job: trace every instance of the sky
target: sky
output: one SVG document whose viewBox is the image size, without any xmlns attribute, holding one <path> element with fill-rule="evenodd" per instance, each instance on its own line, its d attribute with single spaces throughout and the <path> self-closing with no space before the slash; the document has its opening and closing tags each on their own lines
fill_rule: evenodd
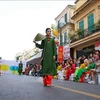
<svg viewBox="0 0 100 100">
<path fill-rule="evenodd" d="M 35 47 L 33 42 L 32 42 L 36 34 L 39 33 L 45 34 L 45 30 L 47 27 L 51 27 L 51 24 L 55 24 L 55 19 L 62 10 L 69 4 L 73 5 L 75 1 L 76 0 L 69 0 L 56 1 L 58 0 L 50 1 L 45 1 L 47 0 L 41 1 L 42 0 L 34 1 L 23 1 L 25 0 L 19 1 L 8 1 L 4 0 L 6 1 L 0 1 L 0 57 L 2 57 L 2 59 L 11 60 L 15 59 L 15 55 L 19 52 L 23 52 L 23 50 L 27 50 L 31 49 Z"/>
</svg>

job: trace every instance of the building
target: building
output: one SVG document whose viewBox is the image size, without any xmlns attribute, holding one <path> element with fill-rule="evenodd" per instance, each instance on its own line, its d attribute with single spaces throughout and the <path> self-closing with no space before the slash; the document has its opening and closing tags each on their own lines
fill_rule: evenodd
<svg viewBox="0 0 100 100">
<path fill-rule="evenodd" d="M 91 53 L 93 53 L 93 52 L 96 48 L 100 50 L 100 0 L 76 0 L 75 5 L 75 9 L 74 14 L 72 18 L 73 22 L 74 20 L 75 28 L 75 33 L 71 38 L 72 42 L 71 40 L 70 47 L 73 52 L 73 56 L 74 58 L 78 58 L 78 57 L 83 55 L 87 56 Z"/>
<path fill-rule="evenodd" d="M 19 53 L 15 56 L 20 58 L 18 59 L 20 60 L 27 60 L 34 56 L 36 54 L 40 52 L 38 48 L 34 48 L 32 49 L 27 50 L 29 51 L 24 50 L 23 53 Z"/>
<path fill-rule="evenodd" d="M 74 29 L 74 24 L 72 19 L 70 18 L 74 15 L 73 14 L 75 7 L 74 5 L 69 5 L 55 18 L 56 22 L 56 24 L 59 34 L 59 38 L 58 36 L 59 42 L 58 48 L 60 46 L 64 47 L 63 48 L 63 54 L 64 52 L 63 56 L 64 54 L 64 60 L 68 59 L 66 58 L 70 56 L 69 40 L 69 34 L 73 33 Z"/>
</svg>

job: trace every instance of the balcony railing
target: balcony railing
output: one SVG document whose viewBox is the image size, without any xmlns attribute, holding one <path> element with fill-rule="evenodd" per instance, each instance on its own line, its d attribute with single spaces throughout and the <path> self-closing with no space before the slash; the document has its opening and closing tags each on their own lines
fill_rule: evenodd
<svg viewBox="0 0 100 100">
<path fill-rule="evenodd" d="M 61 27 L 62 28 L 67 25 L 69 24 L 74 25 L 74 23 L 72 22 L 66 22 L 61 25 L 59 24 L 58 26 L 57 24 L 57 28 L 59 31 Z"/>
<path fill-rule="evenodd" d="M 75 42 L 76 41 L 91 35 L 94 34 L 96 34 L 94 33 L 100 31 L 100 23 L 98 24 L 99 23 L 95 24 L 92 26 L 84 30 L 78 31 L 76 35 L 74 35 L 69 39 L 71 39 L 71 43 Z"/>
</svg>

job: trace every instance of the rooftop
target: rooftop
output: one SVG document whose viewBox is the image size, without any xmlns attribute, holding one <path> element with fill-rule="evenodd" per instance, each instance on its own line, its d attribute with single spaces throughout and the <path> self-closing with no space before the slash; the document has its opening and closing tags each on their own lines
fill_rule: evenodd
<svg viewBox="0 0 100 100">
<path fill-rule="evenodd" d="M 75 9 L 75 5 L 67 5 L 65 9 L 54 19 L 57 20 L 57 19 L 66 9 L 70 8 Z"/>
</svg>

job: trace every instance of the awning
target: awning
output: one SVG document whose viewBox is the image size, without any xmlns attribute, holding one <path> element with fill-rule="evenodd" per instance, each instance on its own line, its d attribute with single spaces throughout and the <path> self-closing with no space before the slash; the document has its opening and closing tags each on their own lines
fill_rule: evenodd
<svg viewBox="0 0 100 100">
<path fill-rule="evenodd" d="M 42 53 L 42 51 L 40 52 L 31 58 L 27 60 L 26 61 L 27 64 L 36 64 L 34 63 L 40 64 L 41 57 Z"/>
</svg>

